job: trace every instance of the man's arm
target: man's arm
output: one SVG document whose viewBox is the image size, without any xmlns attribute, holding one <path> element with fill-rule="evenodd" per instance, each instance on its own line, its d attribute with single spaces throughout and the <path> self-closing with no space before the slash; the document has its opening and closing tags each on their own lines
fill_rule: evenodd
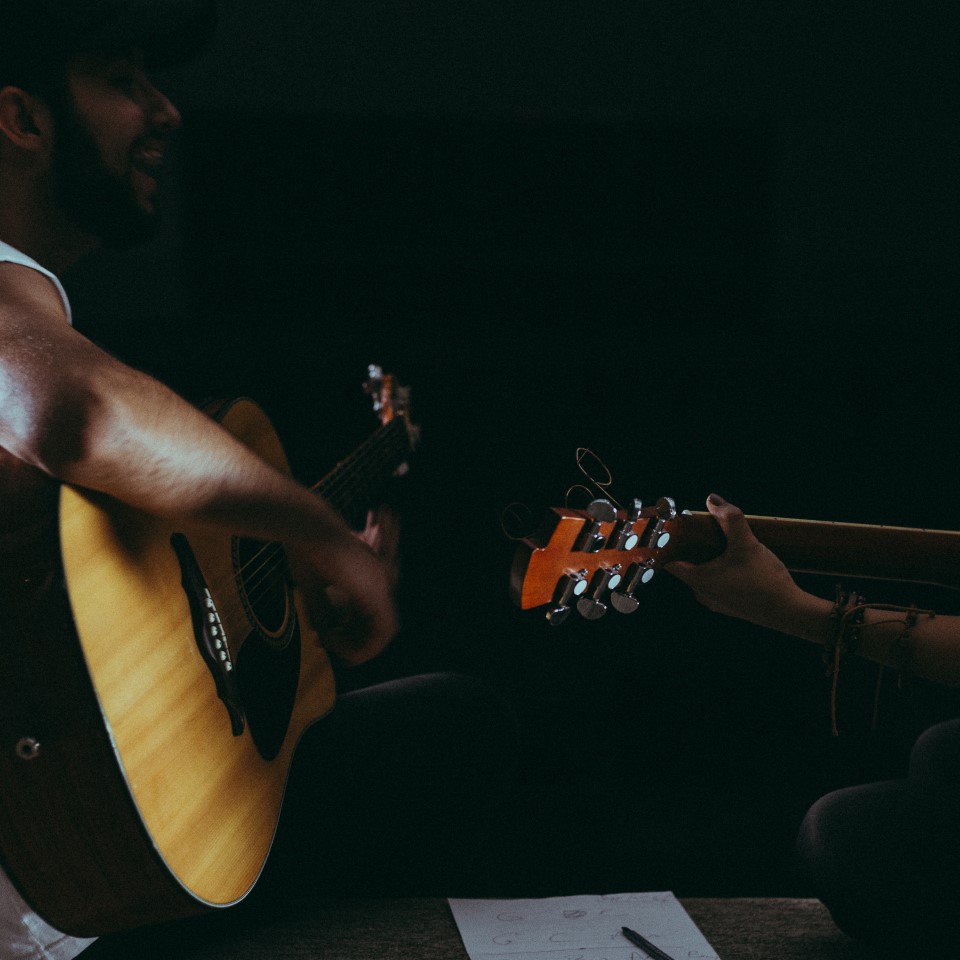
<svg viewBox="0 0 960 960">
<path fill-rule="evenodd" d="M 677 561 L 663 567 L 691 587 L 697 599 L 711 610 L 824 645 L 836 636 L 837 624 L 832 617 L 834 602 L 802 590 L 781 561 L 755 537 L 741 509 L 712 494 L 707 501 L 707 508 L 717 521 L 727 540 L 727 547 L 722 555 L 701 565 Z M 921 616 L 909 632 L 909 669 L 918 676 L 944 684 L 960 686 L 960 617 L 939 615 L 933 618 Z M 866 609 L 856 652 L 867 659 L 895 667 L 902 666 L 898 642 L 904 630 L 904 615 L 877 609 Z"/>
<path fill-rule="evenodd" d="M 325 583 L 344 596 L 366 628 L 363 637 L 333 637 L 334 651 L 357 663 L 370 658 L 389 642 L 397 627 L 387 572 L 371 549 L 359 539 L 326 502 L 262 460 L 222 427 L 154 379 L 117 361 L 68 326 L 58 293 L 46 278 L 32 269 L 0 263 L 0 444 L 14 455 L 60 481 L 104 492 L 123 502 L 178 524 L 208 524 L 243 536 L 283 542 L 304 585 L 314 593 Z"/>
</svg>

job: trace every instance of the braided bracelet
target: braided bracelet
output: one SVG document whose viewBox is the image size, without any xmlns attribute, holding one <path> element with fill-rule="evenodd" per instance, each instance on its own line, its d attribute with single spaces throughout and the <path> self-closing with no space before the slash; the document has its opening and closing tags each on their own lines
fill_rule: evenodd
<svg viewBox="0 0 960 960">
<path fill-rule="evenodd" d="M 830 614 L 833 629 L 825 645 L 824 656 L 828 674 L 831 678 L 831 727 L 834 737 L 839 735 L 837 708 L 839 674 L 843 656 L 848 653 L 857 651 L 862 631 L 892 621 L 884 620 L 864 625 L 866 609 L 904 613 L 901 630 L 890 647 L 890 657 L 898 672 L 898 688 L 903 689 L 909 676 L 912 657 L 911 633 L 921 615 L 933 620 L 936 615 L 933 610 L 920 610 L 914 604 L 908 607 L 889 604 L 868 604 L 854 592 L 845 592 L 838 583 L 835 602 Z M 878 719 L 880 691 L 886 664 L 880 663 L 875 691 L 871 728 L 876 729 Z"/>
<path fill-rule="evenodd" d="M 824 656 L 827 662 L 828 673 L 831 677 L 831 693 L 830 706 L 831 728 L 833 736 L 839 736 L 837 709 L 839 676 L 843 656 L 856 650 L 866 609 L 863 598 L 855 592 L 844 592 L 838 583 L 836 599 L 830 615 L 834 628 L 825 646 Z"/>
</svg>

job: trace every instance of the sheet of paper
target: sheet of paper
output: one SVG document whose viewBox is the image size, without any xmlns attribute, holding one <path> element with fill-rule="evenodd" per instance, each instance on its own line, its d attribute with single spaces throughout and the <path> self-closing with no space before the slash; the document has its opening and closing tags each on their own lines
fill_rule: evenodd
<svg viewBox="0 0 960 960">
<path fill-rule="evenodd" d="M 450 899 L 449 903 L 469 957 L 473 960 L 517 960 L 528 957 L 538 960 L 646 960 L 647 955 L 623 937 L 620 929 L 625 926 L 635 930 L 675 960 L 718 960 L 717 955 L 672 892 L 647 892 L 509 900 L 479 899 Z"/>
</svg>

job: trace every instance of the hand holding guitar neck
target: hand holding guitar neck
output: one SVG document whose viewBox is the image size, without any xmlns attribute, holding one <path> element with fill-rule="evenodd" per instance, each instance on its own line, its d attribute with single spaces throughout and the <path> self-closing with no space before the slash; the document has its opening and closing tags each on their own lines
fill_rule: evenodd
<svg viewBox="0 0 960 960">
<path fill-rule="evenodd" d="M 545 606 L 548 623 L 556 626 L 566 621 L 574 608 L 586 619 L 598 619 L 612 606 L 616 612 L 631 614 L 639 608 L 639 589 L 650 581 L 657 570 L 674 561 L 701 564 L 719 556 L 727 546 L 724 532 L 710 512 L 678 511 L 673 499 L 664 496 L 652 507 L 643 507 L 638 499 L 625 508 L 617 508 L 607 499 L 594 500 L 586 509 L 554 508 L 548 511 L 537 531 L 517 543 L 510 578 L 510 597 L 523 610 Z M 960 588 L 960 532 L 747 515 L 743 518 L 757 541 L 770 549 L 789 571 Z"/>
<path fill-rule="evenodd" d="M 741 510 L 712 493 L 707 502 L 708 512 L 716 521 L 726 540 L 726 547 L 720 555 L 706 562 L 698 563 L 677 559 L 664 565 L 665 569 L 691 588 L 696 599 L 710 610 L 788 633 L 795 621 L 795 610 L 803 605 L 799 601 L 804 592 L 798 586 L 781 560 L 758 540 Z"/>
</svg>

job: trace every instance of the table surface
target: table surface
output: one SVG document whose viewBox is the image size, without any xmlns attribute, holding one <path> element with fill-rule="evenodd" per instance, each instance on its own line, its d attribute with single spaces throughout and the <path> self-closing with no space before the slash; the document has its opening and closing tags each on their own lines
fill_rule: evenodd
<svg viewBox="0 0 960 960">
<path fill-rule="evenodd" d="M 266 960 L 453 960 L 468 958 L 446 899 L 342 900 L 304 901 L 287 904 L 266 915 L 251 917 L 227 911 L 214 916 L 150 930 L 140 930 L 101 939 L 82 953 L 82 960 L 151 960 Z M 833 923 L 826 909 L 816 900 L 764 898 L 681 899 L 682 904 L 722 960 L 871 960 L 878 954 L 844 936 Z"/>
</svg>

